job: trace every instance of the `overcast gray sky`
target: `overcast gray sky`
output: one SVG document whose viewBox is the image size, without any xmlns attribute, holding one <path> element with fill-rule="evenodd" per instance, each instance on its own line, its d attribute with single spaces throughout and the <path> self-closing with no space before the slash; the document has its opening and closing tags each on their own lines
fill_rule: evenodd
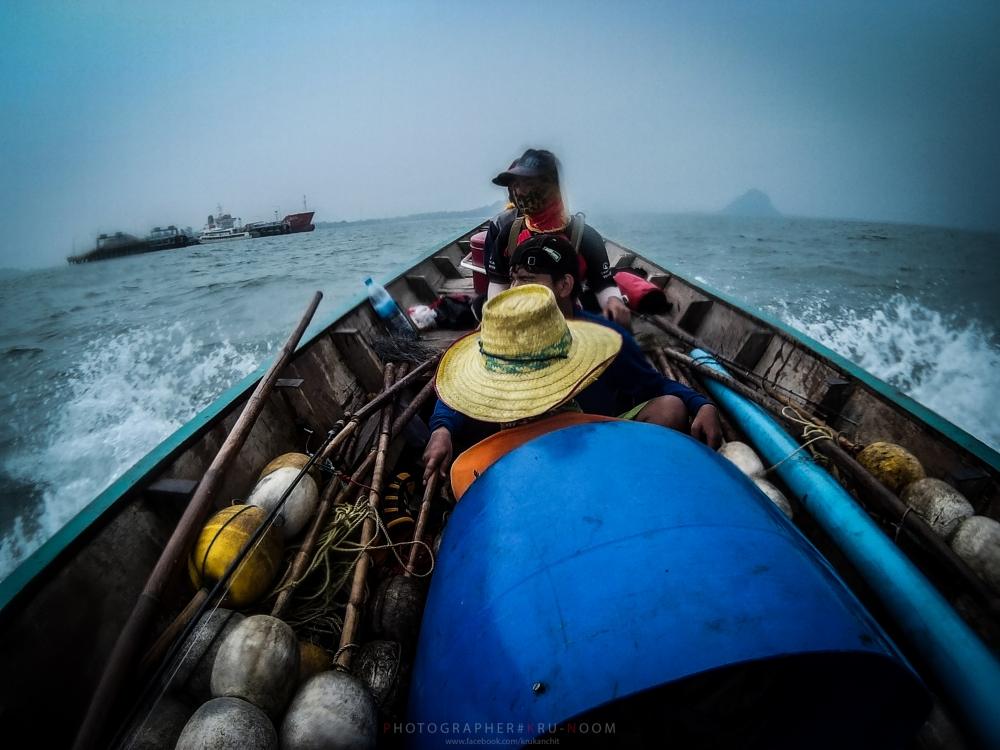
<svg viewBox="0 0 1000 750">
<path fill-rule="evenodd" d="M 49 265 L 90 246 L 99 231 L 145 232 L 158 223 L 200 227 L 218 203 L 248 221 L 298 209 L 305 193 L 320 222 L 477 207 L 502 197 L 488 179 L 528 145 L 552 148 L 562 159 L 573 210 L 716 210 L 751 186 L 764 190 L 783 213 L 993 228 L 1000 226 L 1000 3 L 990 2 L 622 2 L 384 2 L 366 3 L 254 2 L 222 3 L 38 2 L 7 0 L 0 9 L 0 223 L 0 267 Z"/>
</svg>

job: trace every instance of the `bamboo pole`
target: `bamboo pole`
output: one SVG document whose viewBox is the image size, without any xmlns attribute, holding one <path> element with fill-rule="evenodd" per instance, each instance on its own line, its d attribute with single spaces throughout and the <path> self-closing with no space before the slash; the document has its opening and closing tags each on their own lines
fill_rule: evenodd
<svg viewBox="0 0 1000 750">
<path fill-rule="evenodd" d="M 709 353 L 731 368 L 736 367 L 740 370 L 739 375 L 752 382 L 758 387 L 766 391 L 767 386 L 772 386 L 772 390 L 767 394 L 789 406 L 800 409 L 801 404 L 796 404 L 782 394 L 773 393 L 775 389 L 785 390 L 800 399 L 803 403 L 812 406 L 818 406 L 815 402 L 780 385 L 773 381 L 769 382 L 761 376 L 745 368 L 740 368 L 733 362 L 718 355 L 705 342 L 685 331 L 664 316 L 640 315 L 641 319 L 657 327 L 687 346 L 700 349 Z"/>
<path fill-rule="evenodd" d="M 350 492 L 354 490 L 355 482 L 360 482 L 371 465 L 366 462 L 352 475 L 350 480 L 341 487 L 335 498 L 332 497 L 337 488 L 337 482 L 332 477 L 325 487 L 308 533 L 296 554 L 285 576 L 270 615 L 280 617 L 286 608 L 301 578 L 307 569 L 319 537 L 325 527 L 330 512 L 334 507 L 343 503 Z"/>
<path fill-rule="evenodd" d="M 918 514 L 912 512 L 897 496 L 874 477 L 852 457 L 835 440 L 818 440 L 812 444 L 817 450 L 831 459 L 860 485 L 867 499 L 874 502 L 878 509 L 930 550 L 941 564 L 964 584 L 966 589 L 989 611 L 995 615 L 1000 613 L 1000 602 L 985 584 L 951 548 Z M 676 361 L 688 363 L 692 370 L 717 381 L 765 409 L 787 426 L 796 426 L 783 412 L 782 404 L 766 394 L 759 393 L 726 375 L 673 350 L 664 349 L 664 354 Z M 819 426 L 826 426 L 818 419 L 814 422 Z"/>
<path fill-rule="evenodd" d="M 656 349 L 654 353 L 658 363 L 664 374 L 678 382 L 689 387 L 693 387 L 691 379 L 685 377 L 680 374 L 680 367 L 674 368 L 662 349 Z M 722 431 L 723 437 L 726 442 L 732 442 L 738 439 L 737 433 L 722 410 L 717 408 L 717 414 Z"/>
<path fill-rule="evenodd" d="M 370 516 L 364 522 L 361 540 L 362 550 L 356 562 L 350 595 L 345 614 L 336 660 L 336 665 L 349 670 L 351 663 L 353 642 L 358 630 L 364 599 L 366 581 L 371 559 L 367 548 L 372 542 L 375 536 L 377 526 L 374 518 Z M 392 402 L 385 404 L 382 412 L 381 427 L 371 487 L 368 500 L 371 511 L 377 514 L 379 510 L 386 456 L 390 441 L 392 417 Z M 386 389 L 391 386 L 393 378 L 393 364 L 386 365 L 385 376 Z"/>
<path fill-rule="evenodd" d="M 186 626 L 207 596 L 207 589 L 200 589 L 181 613 L 161 635 L 143 658 L 140 667 L 140 672 L 145 672 L 152 665 L 160 661 L 177 634 Z M 309 554 L 314 547 L 327 516 L 331 497 L 337 486 L 332 480 L 324 488 L 312 526 L 292 565 L 284 577 L 283 583 L 290 579 L 295 580 L 301 576 L 308 562 Z M 286 604 L 291 592 L 282 591 L 271 615 L 278 616 Z M 356 485 L 349 483 L 337 497 L 333 506 L 343 501 Z M 371 467 L 369 462 L 360 474 L 351 478 L 353 483 L 359 482 Z"/>
<path fill-rule="evenodd" d="M 391 387 L 384 390 L 355 413 L 341 431 L 326 447 L 316 461 L 322 461 L 332 455 L 341 445 L 357 428 L 360 422 L 382 406 L 389 399 L 418 379 L 437 363 L 440 355 L 427 360 L 406 375 L 395 382 Z"/>
<path fill-rule="evenodd" d="M 219 451 L 201 480 L 192 498 L 151 573 L 112 650 L 74 742 L 73 750 L 88 750 L 98 745 L 103 728 L 121 687 L 131 671 L 147 630 L 160 605 L 160 597 L 178 565 L 185 557 L 192 541 L 212 507 L 212 502 L 229 466 L 246 440 L 263 408 L 276 380 L 290 358 L 309 324 L 322 297 L 322 292 L 316 292 L 302 317 L 269 369 L 261 379 Z"/>
<path fill-rule="evenodd" d="M 668 358 L 680 364 L 699 374 L 716 380 L 780 417 L 785 423 L 789 419 L 781 413 L 784 406 L 796 409 L 801 407 L 794 404 L 777 399 L 773 394 L 755 390 L 736 380 L 732 376 L 719 372 L 696 361 L 689 356 L 678 351 L 665 347 L 661 351 Z M 810 414 L 810 420 L 818 426 L 827 429 L 834 433 L 837 442 L 853 449 L 855 444 L 831 428 L 820 418 Z"/>
<path fill-rule="evenodd" d="M 203 587 L 199 589 L 182 611 L 170 624 L 145 654 L 141 661 L 139 670 L 141 674 L 145 674 L 153 666 L 161 660 L 175 638 L 193 618 L 208 596 L 208 589 Z"/>
<path fill-rule="evenodd" d="M 430 513 L 430 509 L 433 499 L 437 493 L 440 476 L 438 472 L 434 472 L 428 481 L 425 488 L 413 538 L 413 543 L 404 576 L 411 577 L 414 573 L 419 558 L 423 540 Z"/>
<path fill-rule="evenodd" d="M 334 482 L 331 480 L 326 487 L 318 509 L 303 545 L 297 553 L 285 578 L 284 589 L 280 592 L 272 609 L 272 615 L 279 617 L 287 607 L 301 578 L 307 567 L 320 532 L 324 528 L 332 508 L 345 502 L 349 496 L 373 468 L 376 457 L 376 451 L 372 450 L 353 473 L 347 485 L 340 490 L 332 503 L 328 501 L 333 492 Z M 395 439 L 433 392 L 434 383 L 433 378 L 422 389 L 393 423 L 391 430 L 391 438 Z"/>
</svg>

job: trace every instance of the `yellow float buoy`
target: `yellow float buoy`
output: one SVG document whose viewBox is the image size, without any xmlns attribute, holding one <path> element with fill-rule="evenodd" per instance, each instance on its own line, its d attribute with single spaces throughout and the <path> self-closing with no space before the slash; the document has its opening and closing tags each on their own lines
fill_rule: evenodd
<svg viewBox="0 0 1000 750">
<path fill-rule="evenodd" d="M 203 528 L 188 559 L 189 574 L 196 589 L 219 580 L 266 517 L 267 513 L 259 507 L 248 505 L 232 505 L 220 511 L 210 518 Z M 282 559 L 283 543 L 280 531 L 273 526 L 265 532 L 254 549 L 249 552 L 230 580 L 230 587 L 226 602 L 233 608 L 243 608 L 253 603 L 267 591 L 278 571 Z"/>
<path fill-rule="evenodd" d="M 898 493 L 909 484 L 925 477 L 925 471 L 917 458 L 904 448 L 895 444 L 881 441 L 869 444 L 858 454 L 857 461 L 885 486 L 894 492 Z"/>
<path fill-rule="evenodd" d="M 316 674 L 333 669 L 333 661 L 326 649 L 312 642 L 300 641 L 299 646 L 300 657 L 299 680 L 300 684 Z"/>
</svg>

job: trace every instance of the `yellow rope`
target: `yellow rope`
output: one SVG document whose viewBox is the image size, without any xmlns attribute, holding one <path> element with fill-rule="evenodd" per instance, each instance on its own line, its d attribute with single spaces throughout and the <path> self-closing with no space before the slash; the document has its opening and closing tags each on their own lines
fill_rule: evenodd
<svg viewBox="0 0 1000 750">
<path fill-rule="evenodd" d="M 272 596 L 294 585 L 297 589 L 286 621 L 296 629 L 302 628 L 316 632 L 337 634 L 344 624 L 335 601 L 336 596 L 347 584 L 361 555 L 374 550 L 389 549 L 403 568 L 408 570 L 408 566 L 396 549 L 400 547 L 408 548 L 415 544 L 422 545 L 427 551 L 430 562 L 427 570 L 422 572 L 409 571 L 416 577 L 426 577 L 432 575 L 435 564 L 433 552 L 429 545 L 419 540 L 392 542 L 389 537 L 388 530 L 376 509 L 366 500 L 360 500 L 355 503 L 336 506 L 332 518 L 323 531 L 309 565 L 301 577 L 293 583 L 289 581 L 273 591 Z M 368 518 L 373 519 L 379 532 L 384 536 L 386 543 L 376 544 L 379 533 L 374 534 L 368 544 L 360 544 L 349 539 Z M 300 585 L 315 573 L 320 577 L 304 592 Z M 346 555 L 346 559 L 333 560 L 338 554 Z"/>
<path fill-rule="evenodd" d="M 810 454 L 816 456 L 810 448 L 813 444 L 823 440 L 829 440 L 836 444 L 837 434 L 833 429 L 827 426 L 818 424 L 805 416 L 795 408 L 790 406 L 784 406 L 781 411 L 782 416 L 789 421 L 802 427 L 802 438 L 805 442 L 778 462 L 765 470 L 764 475 L 769 474 L 798 453 L 806 449 L 810 449 Z"/>
</svg>

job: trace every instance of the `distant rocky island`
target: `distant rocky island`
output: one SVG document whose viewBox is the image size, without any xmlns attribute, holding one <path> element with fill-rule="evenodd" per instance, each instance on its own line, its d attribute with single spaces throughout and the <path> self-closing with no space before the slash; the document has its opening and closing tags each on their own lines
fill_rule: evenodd
<svg viewBox="0 0 1000 750">
<path fill-rule="evenodd" d="M 781 217 L 782 215 L 773 205 L 768 195 L 757 189 L 750 189 L 727 205 L 720 213 L 735 216 L 764 218 L 769 217 Z"/>
</svg>

